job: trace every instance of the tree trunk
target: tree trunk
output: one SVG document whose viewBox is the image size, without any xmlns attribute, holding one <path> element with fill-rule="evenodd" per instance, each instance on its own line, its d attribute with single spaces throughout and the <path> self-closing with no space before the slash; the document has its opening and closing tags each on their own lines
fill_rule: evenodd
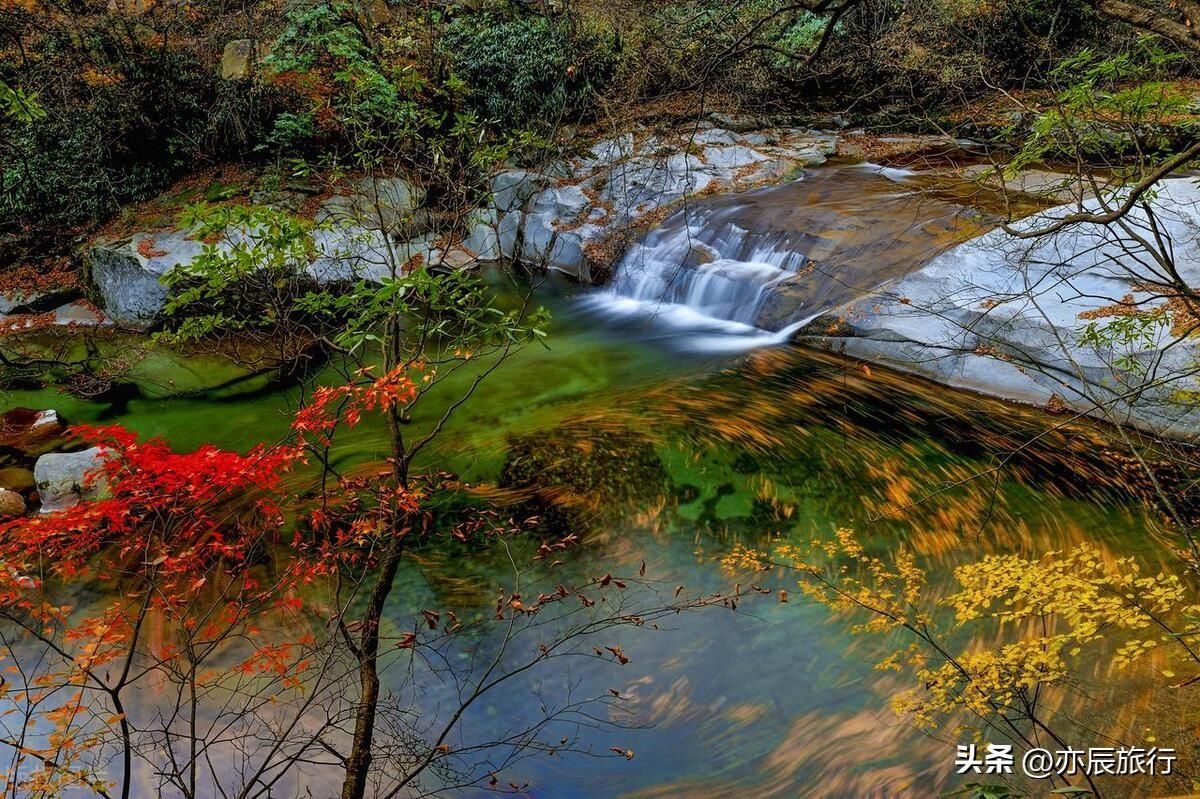
<svg viewBox="0 0 1200 799">
<path fill-rule="evenodd" d="M 355 726 L 352 747 L 345 766 L 345 778 L 341 795 L 342 799 L 364 799 L 367 779 L 370 770 L 374 732 L 380 692 L 380 683 L 378 671 L 379 628 L 385 604 L 390 593 L 403 551 L 403 539 L 397 535 L 389 544 L 372 590 L 363 621 L 359 657 L 360 697 L 355 713 Z"/>
<path fill-rule="evenodd" d="M 372 758 L 373 742 L 380 690 L 378 659 L 381 620 L 404 550 L 405 536 L 399 525 L 393 525 L 392 536 L 387 545 L 364 615 L 358 654 L 360 685 L 360 697 L 355 713 L 355 726 L 351 750 L 345 765 L 345 778 L 340 799 L 364 799 Z M 401 487 L 408 488 L 408 470 L 397 412 L 394 406 L 388 411 L 388 423 L 393 452 L 392 465 L 394 478 Z"/>
</svg>

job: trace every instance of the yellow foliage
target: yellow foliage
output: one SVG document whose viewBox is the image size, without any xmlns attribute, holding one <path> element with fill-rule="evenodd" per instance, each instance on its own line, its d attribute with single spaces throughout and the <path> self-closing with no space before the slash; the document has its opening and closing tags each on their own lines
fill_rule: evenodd
<svg viewBox="0 0 1200 799">
<path fill-rule="evenodd" d="M 924 729 L 938 727 L 948 717 L 963 710 L 981 717 L 1030 717 L 1041 689 L 1067 681 L 1087 646 L 1102 639 L 1121 642 L 1106 655 L 1116 668 L 1125 668 L 1152 650 L 1166 647 L 1174 656 L 1200 665 L 1200 660 L 1187 641 L 1199 632 L 1180 621 L 1200 616 L 1200 611 L 1180 577 L 1170 573 L 1145 574 L 1133 558 L 1110 559 L 1088 544 L 1034 559 L 994 554 L 954 570 L 958 591 L 947 596 L 927 596 L 927 578 L 910 552 L 902 549 L 885 559 L 869 554 L 852 530 L 842 528 L 829 540 L 814 540 L 806 547 L 783 543 L 767 554 L 740 545 L 723 560 L 728 568 L 768 568 L 785 566 L 802 572 L 801 591 L 833 610 L 866 613 L 867 619 L 852 628 L 857 632 L 880 632 L 902 628 L 916 636 L 914 647 L 891 654 L 875 666 L 881 670 L 913 669 L 918 687 L 892 698 L 893 709 Z M 965 650 L 953 651 L 944 643 L 950 634 L 975 625 L 1012 632 L 990 646 L 977 643 L 988 636 L 974 636 Z M 932 620 L 946 618 L 952 612 L 953 624 L 940 631 Z M 1159 670 L 1166 677 L 1175 672 Z"/>
</svg>

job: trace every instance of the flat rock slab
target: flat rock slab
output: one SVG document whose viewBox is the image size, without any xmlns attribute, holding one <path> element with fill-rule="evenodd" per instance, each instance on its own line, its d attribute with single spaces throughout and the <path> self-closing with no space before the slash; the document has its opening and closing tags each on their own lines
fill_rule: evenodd
<svg viewBox="0 0 1200 799">
<path fill-rule="evenodd" d="M 1200 409 L 1187 398 L 1200 389 L 1193 365 L 1200 359 L 1200 338 L 1179 332 L 1193 325 L 1147 286 L 1158 267 L 1119 227 L 1090 224 L 1070 227 L 1056 235 L 1024 240 L 998 229 L 947 251 L 914 273 L 831 314 L 842 324 L 833 335 L 811 328 L 801 338 L 844 353 L 1001 398 L 1067 408 L 1176 437 L 1189 438 L 1200 433 Z M 1188 285 L 1200 285 L 1200 192 L 1192 178 L 1164 181 L 1153 204 L 1156 222 L 1173 242 L 1175 267 Z M 1099 342 L 1087 332 L 1143 312 L 1145 322 L 1129 340 Z M 1018 222 L 1017 229 L 1036 229 L 1081 207 L 1075 203 Z M 1138 209 L 1125 220 L 1134 229 L 1149 230 L 1146 215 Z M 1081 206 L 1095 212 L 1100 205 L 1092 198 Z M 1154 377 L 1183 375 L 1166 383 Z"/>
</svg>

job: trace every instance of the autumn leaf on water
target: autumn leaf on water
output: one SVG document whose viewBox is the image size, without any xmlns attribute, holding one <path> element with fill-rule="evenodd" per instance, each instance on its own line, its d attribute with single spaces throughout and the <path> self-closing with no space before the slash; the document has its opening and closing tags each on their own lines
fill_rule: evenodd
<svg viewBox="0 0 1200 799">
<path fill-rule="evenodd" d="M 625 665 L 631 661 L 623 652 L 620 647 L 606 647 L 605 648 L 614 655 L 621 665 Z"/>
<path fill-rule="evenodd" d="M 627 749 L 623 749 L 619 747 L 610 747 L 610 751 L 614 752 L 619 755 L 624 757 L 627 760 L 632 760 L 634 756 L 633 750 Z"/>
</svg>

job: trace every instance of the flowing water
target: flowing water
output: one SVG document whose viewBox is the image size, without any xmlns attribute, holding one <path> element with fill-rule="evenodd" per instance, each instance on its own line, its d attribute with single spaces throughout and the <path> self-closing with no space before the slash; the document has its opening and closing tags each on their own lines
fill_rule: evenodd
<svg viewBox="0 0 1200 799">
<path fill-rule="evenodd" d="M 1110 556 L 1134 554 L 1155 565 L 1166 558 L 1158 517 L 1129 493 L 1094 430 L 1051 429 L 1040 414 L 782 347 L 734 357 L 716 352 L 778 340 L 793 322 L 859 290 L 869 270 L 831 244 L 834 221 L 848 230 L 847 207 L 892 220 L 872 235 L 876 271 L 897 273 L 954 238 L 952 204 L 900 211 L 905 177 L 862 171 L 852 192 L 825 178 L 715 202 L 656 231 L 624 261 L 611 292 L 546 285 L 539 292 L 556 316 L 549 347 L 524 350 L 481 388 L 427 458 L 473 483 L 495 483 L 518 452 L 542 466 L 545 485 L 573 498 L 571 519 L 586 533 L 558 571 L 525 575 L 533 583 L 644 571 L 670 595 L 678 584 L 697 594 L 755 582 L 795 590 L 793 574 L 731 574 L 719 561 L 736 543 L 802 542 L 850 526 L 882 550 L 903 545 L 917 554 L 937 591 L 950 589 L 952 567 L 990 552 L 1040 553 L 1090 541 Z M 671 618 L 656 629 L 620 629 L 596 645 L 619 646 L 631 659 L 625 666 L 599 659 L 530 675 L 472 710 L 463 722 L 472 739 L 487 738 L 536 715 L 538 702 L 619 691 L 625 714 L 581 729 L 577 746 L 597 755 L 563 753 L 526 758 L 502 775 L 532 797 L 930 797 L 953 787 L 954 734 L 923 737 L 898 724 L 888 708 L 889 696 L 908 685 L 902 676 L 873 667 L 904 640 L 851 634 L 849 622 L 812 603 L 749 597 L 735 611 L 717 607 Z M 116 421 L 185 449 L 207 441 L 239 449 L 283 435 L 296 390 L 252 381 L 210 393 L 130 399 L 118 405 L 76 400 L 50 391 L 12 393 L 8 403 L 58 409 L 73 421 Z M 446 544 L 405 562 L 387 617 L 396 630 L 411 629 L 422 607 L 456 608 L 465 617 L 488 613 L 498 589 L 513 582 L 512 553 Z M 1137 674 L 1117 680 L 1100 665 L 1087 678 L 1093 728 L 1128 739 L 1152 720 L 1162 745 L 1190 736 L 1188 718 L 1172 705 L 1150 707 L 1150 684 Z M 341 444 L 352 460 L 378 461 L 386 449 L 382 430 L 365 423 Z M 331 792 L 337 775 L 316 770 L 304 778 L 317 797 Z M 1161 782 L 1154 789 L 1125 785 L 1111 796 L 1165 795 L 1179 784 Z M 812 263 L 842 277 L 839 288 L 801 278 Z M 434 716 L 443 697 L 432 691 L 423 708 Z M 611 318 L 627 303 L 638 305 L 633 317 Z M 781 296 L 790 309 L 764 321 Z M 611 747 L 632 750 L 634 757 L 604 757 Z"/>
<path fill-rule="evenodd" d="M 792 331 L 817 315 L 836 309 L 915 269 L 947 247 L 981 232 L 987 225 L 984 215 L 955 196 L 952 185 L 920 173 L 865 163 L 819 169 L 785 184 L 687 205 L 628 249 L 617 267 L 611 286 L 585 301 L 599 316 L 655 332 L 689 350 L 714 352 L 739 350 L 785 342 Z"/>
</svg>

